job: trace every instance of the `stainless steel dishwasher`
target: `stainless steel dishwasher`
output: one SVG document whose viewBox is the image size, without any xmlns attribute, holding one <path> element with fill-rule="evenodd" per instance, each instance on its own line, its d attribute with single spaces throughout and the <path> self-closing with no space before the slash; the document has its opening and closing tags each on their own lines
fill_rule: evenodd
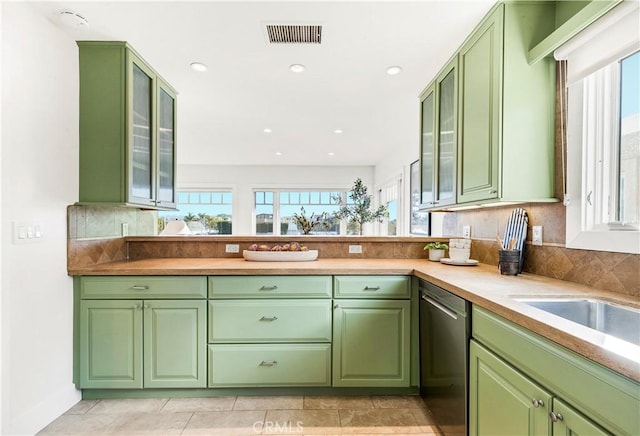
<svg viewBox="0 0 640 436">
<path fill-rule="evenodd" d="M 468 434 L 467 413 L 468 342 L 470 331 L 470 317 L 469 302 L 428 282 L 420 280 L 420 338 L 421 396 L 433 415 L 444 434 Z"/>
</svg>

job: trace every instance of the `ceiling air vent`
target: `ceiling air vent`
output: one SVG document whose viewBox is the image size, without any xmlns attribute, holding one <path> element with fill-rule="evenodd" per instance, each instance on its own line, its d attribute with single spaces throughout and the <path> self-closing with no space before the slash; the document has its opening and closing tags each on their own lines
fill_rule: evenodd
<svg viewBox="0 0 640 436">
<path fill-rule="evenodd" d="M 320 25 L 266 25 L 269 43 L 291 43 L 314 44 L 321 44 L 322 26 Z"/>
</svg>

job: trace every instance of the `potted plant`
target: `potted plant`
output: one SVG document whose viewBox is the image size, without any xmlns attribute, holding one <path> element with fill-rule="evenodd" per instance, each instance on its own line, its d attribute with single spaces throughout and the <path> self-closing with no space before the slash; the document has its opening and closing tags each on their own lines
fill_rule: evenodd
<svg viewBox="0 0 640 436">
<path fill-rule="evenodd" d="M 328 216 L 327 212 L 322 212 L 319 216 L 312 212 L 311 217 L 307 218 L 305 209 L 302 205 L 300 214 L 296 213 L 293 213 L 293 219 L 296 224 L 302 233 L 306 235 L 310 234 L 315 228 L 320 227 L 326 230 L 330 229 L 330 225 L 327 220 Z"/>
<path fill-rule="evenodd" d="M 357 178 L 349 195 L 351 202 L 344 203 L 341 198 L 337 198 L 340 208 L 334 215 L 337 219 L 342 219 L 346 218 L 351 223 L 355 223 L 358 227 L 359 234 L 362 234 L 363 224 L 377 220 L 381 223 L 384 218 L 390 216 L 386 205 L 382 205 L 374 210 L 371 207 L 371 200 L 372 196 L 367 194 L 367 188 L 363 183 L 361 179 Z"/>
<path fill-rule="evenodd" d="M 440 261 L 440 259 L 444 258 L 445 252 L 448 248 L 448 246 L 446 243 L 436 242 L 431 242 L 425 245 L 424 250 L 429 250 L 429 260 L 434 261 Z"/>
</svg>

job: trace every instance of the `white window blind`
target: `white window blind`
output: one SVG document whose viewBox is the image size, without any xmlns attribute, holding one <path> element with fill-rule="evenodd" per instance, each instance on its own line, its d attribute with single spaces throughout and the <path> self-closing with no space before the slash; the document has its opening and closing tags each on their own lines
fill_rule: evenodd
<svg viewBox="0 0 640 436">
<path fill-rule="evenodd" d="M 603 67 L 636 51 L 640 48 L 640 2 L 632 0 L 625 0 L 606 14 L 555 51 L 553 56 L 558 60 L 568 60 L 567 85 L 570 86 Z"/>
</svg>

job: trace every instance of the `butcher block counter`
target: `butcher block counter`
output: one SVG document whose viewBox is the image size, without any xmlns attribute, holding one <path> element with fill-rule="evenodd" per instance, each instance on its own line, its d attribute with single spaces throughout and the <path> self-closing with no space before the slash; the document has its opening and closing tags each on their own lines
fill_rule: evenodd
<svg viewBox="0 0 640 436">
<path fill-rule="evenodd" d="M 501 276 L 496 267 L 482 264 L 475 266 L 456 266 L 446 265 L 424 259 L 364 259 L 330 258 L 306 262 L 250 262 L 240 258 L 155 258 L 98 264 L 69 270 L 69 274 L 74 276 L 139 275 L 273 275 L 412 275 L 440 286 L 478 306 L 485 308 L 573 351 L 635 380 L 640 382 L 640 356 L 623 356 L 607 349 L 606 338 L 603 334 L 531 307 L 514 299 L 520 297 L 586 297 L 597 298 L 621 304 L 638 307 L 639 303 L 636 297 L 608 292 L 573 283 L 525 273 L 517 276 Z"/>
</svg>

